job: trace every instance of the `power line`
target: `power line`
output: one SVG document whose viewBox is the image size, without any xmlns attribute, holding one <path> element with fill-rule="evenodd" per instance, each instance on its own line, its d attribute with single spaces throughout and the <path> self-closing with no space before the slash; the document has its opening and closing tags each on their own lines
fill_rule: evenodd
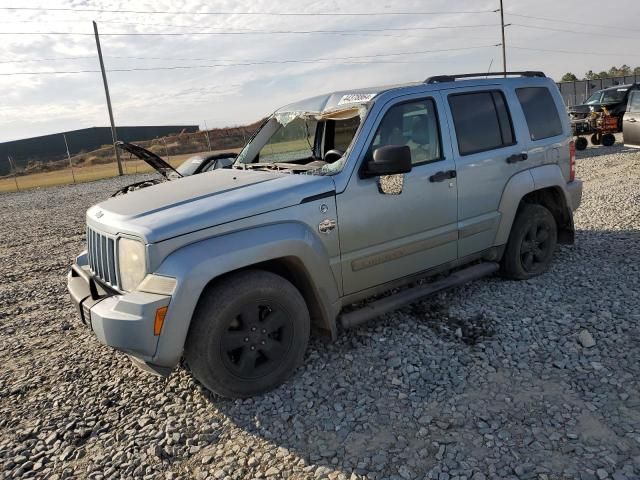
<svg viewBox="0 0 640 480">
<path fill-rule="evenodd" d="M 555 18 L 543 17 L 505 12 L 506 15 L 517 17 L 534 19 L 564 24 L 569 24 L 587 26 L 595 27 L 606 28 L 617 30 L 624 30 L 640 32 L 640 29 L 636 29 L 624 27 L 620 27 L 619 25 L 613 25 L 597 24 L 580 22 L 565 20 L 564 18 L 560 19 Z"/>
<path fill-rule="evenodd" d="M 547 27 L 528 25 L 516 23 L 511 23 L 506 26 L 514 26 L 532 29 L 551 31 L 564 33 L 584 35 L 592 36 L 596 36 L 618 38 L 630 39 L 634 40 L 638 38 L 636 37 L 624 36 L 620 35 L 601 33 L 571 30 Z"/>
<path fill-rule="evenodd" d="M 161 57 L 139 56 L 103 55 L 103 58 L 126 60 L 145 60 L 168 61 L 199 61 L 222 62 L 233 62 L 235 59 L 213 58 L 176 57 Z M 91 56 L 65 57 L 28 59 L 0 61 L 0 64 L 17 63 L 33 63 L 51 61 L 61 61 L 87 59 L 95 60 L 96 56 L 92 55 Z M 316 59 L 314 60 L 299 60 L 302 62 L 323 61 L 331 59 Z M 273 62 L 271 61 L 247 60 L 242 60 L 242 62 Z M 476 47 L 468 47 L 471 48 L 478 48 Z"/>
<path fill-rule="evenodd" d="M 322 12 L 311 13 L 307 12 L 217 12 L 197 12 L 163 11 L 121 10 L 93 9 L 53 8 L 25 7 L 0 7 L 0 10 L 58 11 L 110 13 L 166 14 L 177 15 L 256 15 L 279 16 L 375 16 L 398 15 L 449 15 L 495 13 L 500 10 L 455 11 L 411 12 L 343 12 L 332 13 Z M 523 18 L 535 19 L 550 22 L 624 30 L 640 32 L 640 29 L 629 28 L 616 25 L 599 24 L 571 21 L 564 19 L 558 20 L 557 18 L 543 17 L 505 12 L 506 15 Z M 101 20 L 100 23 L 109 23 L 127 25 L 154 26 L 185 28 L 197 26 L 193 24 L 187 25 L 124 22 L 113 20 Z M 0 23 L 43 23 L 43 20 L 13 20 Z M 55 20 L 61 22 L 77 22 L 77 20 Z M 410 29 L 418 30 L 421 28 L 409 28 Z M 248 31 L 252 29 L 241 29 Z M 381 29 L 385 30 L 395 30 L 393 29 Z"/>
<path fill-rule="evenodd" d="M 613 53 L 585 51 L 578 51 L 566 50 L 552 49 L 532 48 L 509 45 L 507 48 L 522 50 L 526 50 L 535 51 L 556 53 L 571 54 L 593 55 L 596 56 L 616 56 L 631 57 L 640 58 L 640 55 L 630 55 L 618 52 L 619 53 Z"/>
<path fill-rule="evenodd" d="M 213 11 L 197 12 L 149 10 L 106 9 L 88 8 L 73 8 L 25 7 L 0 7 L 0 10 L 21 11 L 55 11 L 91 13 L 112 13 L 145 14 L 189 15 L 238 15 L 257 16 L 261 15 L 266 16 L 346 16 L 378 16 L 401 15 L 405 16 L 426 15 L 449 15 L 472 14 L 495 13 L 495 10 L 455 11 L 421 11 L 406 12 L 402 11 L 380 12 L 273 12 L 225 11 Z"/>
<path fill-rule="evenodd" d="M 235 28 L 231 29 L 224 27 L 211 27 L 200 24 L 202 23 L 181 25 L 177 24 L 158 23 L 124 22 L 116 20 L 101 20 L 97 22 L 103 24 L 126 25 L 130 26 L 143 27 L 199 28 L 206 28 L 208 32 L 202 31 L 196 33 L 214 35 L 216 30 L 231 33 L 219 33 L 224 35 L 243 34 L 315 34 L 329 34 L 369 36 L 369 32 L 375 32 L 398 31 L 402 32 L 411 31 L 423 31 L 443 29 L 472 28 L 477 28 L 486 27 L 495 28 L 494 24 L 459 25 L 453 26 L 422 27 L 376 28 L 372 27 L 368 28 L 336 30 L 319 30 L 301 31 L 279 30 L 272 31 L 268 30 L 261 30 L 246 28 Z M 0 23 L 45 23 L 44 21 L 22 20 L 17 20 L 13 22 L 0 20 Z M 373 35 L 376 36 L 411 38 L 423 38 L 422 36 L 404 35 Z M 18 32 L 15 34 L 26 35 L 40 35 L 48 33 L 46 32 Z M 56 20 L 56 22 L 72 23 L 77 24 L 77 20 Z M 5 34 L 10 35 L 10 32 L 0 32 L 0 34 Z M 485 37 L 466 37 L 469 38 L 487 38 Z"/>
<path fill-rule="evenodd" d="M 183 65 L 159 67 L 143 67 L 115 69 L 109 69 L 108 72 L 122 72 L 145 71 L 195 69 L 204 68 L 212 68 L 282 64 L 288 64 L 342 61 L 346 61 L 355 60 L 348 63 L 359 64 L 377 63 L 375 62 L 362 62 L 356 61 L 362 59 L 391 57 L 407 55 L 417 55 L 469 50 L 487 48 L 497 46 L 495 44 L 488 45 L 432 50 L 416 51 L 354 56 L 321 58 L 311 59 L 279 60 L 252 61 L 248 62 L 236 63 L 197 65 Z M 52 71 L 30 72 L 16 72 L 0 73 L 0 76 L 29 75 L 73 74 L 94 73 L 99 73 L 101 70 L 76 70 L 74 71 Z"/>
<path fill-rule="evenodd" d="M 342 35 L 365 34 L 389 31 L 421 31 L 469 28 L 495 28 L 496 24 L 475 24 L 473 25 L 439 26 L 429 27 L 395 28 L 379 28 L 340 30 L 247 30 L 237 31 L 229 30 L 219 31 L 181 32 L 132 32 L 120 33 L 116 32 L 108 33 L 101 33 L 100 36 L 177 36 L 214 35 L 234 35 L 263 34 L 267 35 L 274 34 L 333 34 Z M 10 32 L 2 31 L 0 35 L 59 35 L 82 36 L 93 36 L 93 33 L 77 32 Z"/>
<path fill-rule="evenodd" d="M 65 57 L 49 58 L 32 59 L 10 60 L 6 60 L 0 61 L 0 64 L 17 63 L 32 63 L 48 61 L 64 61 L 68 60 L 91 59 L 95 59 L 95 55 L 90 56 Z"/>
</svg>

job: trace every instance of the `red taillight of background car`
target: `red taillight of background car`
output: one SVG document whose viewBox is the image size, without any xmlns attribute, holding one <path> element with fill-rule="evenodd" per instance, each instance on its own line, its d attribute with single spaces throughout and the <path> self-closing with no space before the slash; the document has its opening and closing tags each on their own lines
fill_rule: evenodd
<svg viewBox="0 0 640 480">
<path fill-rule="evenodd" d="M 576 153 L 575 142 L 572 140 L 569 145 L 570 155 L 570 164 L 569 181 L 574 181 L 575 177 L 575 169 Z"/>
</svg>

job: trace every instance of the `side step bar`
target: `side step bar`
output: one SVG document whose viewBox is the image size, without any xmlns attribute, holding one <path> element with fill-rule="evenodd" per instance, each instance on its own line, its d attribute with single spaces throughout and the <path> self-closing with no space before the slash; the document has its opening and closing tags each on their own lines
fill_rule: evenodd
<svg viewBox="0 0 640 480">
<path fill-rule="evenodd" d="M 353 328 L 373 318 L 377 317 L 411 303 L 415 302 L 433 294 L 450 288 L 457 287 L 474 280 L 478 279 L 496 272 L 499 268 L 499 264 L 495 262 L 483 262 L 455 272 L 443 279 L 426 284 L 406 289 L 397 294 L 374 301 L 359 309 L 340 316 L 340 322 L 343 328 Z"/>
</svg>

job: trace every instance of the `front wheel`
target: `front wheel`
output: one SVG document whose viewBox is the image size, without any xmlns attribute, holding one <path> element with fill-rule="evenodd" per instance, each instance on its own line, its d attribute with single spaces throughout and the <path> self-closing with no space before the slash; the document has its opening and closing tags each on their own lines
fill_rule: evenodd
<svg viewBox="0 0 640 480">
<path fill-rule="evenodd" d="M 501 263 L 502 272 L 505 277 L 515 279 L 527 279 L 544 273 L 550 265 L 557 242 L 557 227 L 554 217 L 548 209 L 538 204 L 524 204 L 515 219 Z"/>
<path fill-rule="evenodd" d="M 232 274 L 206 290 L 196 308 L 185 347 L 185 360 L 193 375 L 208 389 L 224 397 L 243 398 L 263 393 L 276 387 L 288 379 L 302 362 L 309 338 L 310 326 L 309 312 L 301 293 L 287 280 L 270 272 L 253 270 Z"/>
</svg>

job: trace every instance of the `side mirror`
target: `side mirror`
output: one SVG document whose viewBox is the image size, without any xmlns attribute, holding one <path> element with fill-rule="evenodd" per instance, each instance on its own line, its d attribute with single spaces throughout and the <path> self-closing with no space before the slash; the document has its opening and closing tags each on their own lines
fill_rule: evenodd
<svg viewBox="0 0 640 480">
<path fill-rule="evenodd" d="M 408 146 L 394 145 L 380 147 L 373 151 L 373 158 L 367 164 L 364 172 L 367 177 L 402 174 L 410 172 L 412 168 L 411 153 Z"/>
</svg>

